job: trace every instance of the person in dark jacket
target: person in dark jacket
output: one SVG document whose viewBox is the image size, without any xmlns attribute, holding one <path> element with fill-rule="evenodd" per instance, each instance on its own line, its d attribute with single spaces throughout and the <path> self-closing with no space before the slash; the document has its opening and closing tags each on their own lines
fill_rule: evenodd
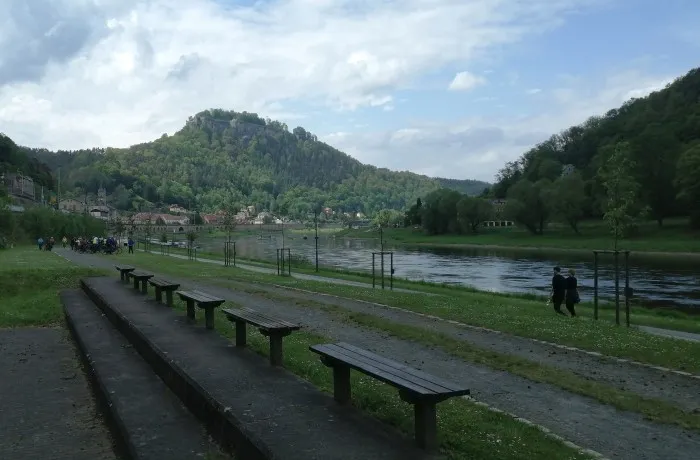
<svg viewBox="0 0 700 460">
<path fill-rule="evenodd" d="M 565 305 L 571 316 L 574 317 L 576 316 L 574 305 L 580 301 L 577 286 L 577 279 L 575 276 L 575 269 L 569 269 L 567 278 L 565 280 L 566 284 L 565 285 L 566 289 L 565 294 Z"/>
<path fill-rule="evenodd" d="M 552 286 L 551 299 L 555 312 L 562 315 L 567 316 L 561 311 L 561 306 L 565 299 L 566 287 L 566 279 L 561 275 L 561 271 L 560 267 L 554 267 L 554 275 L 552 279 Z"/>
</svg>

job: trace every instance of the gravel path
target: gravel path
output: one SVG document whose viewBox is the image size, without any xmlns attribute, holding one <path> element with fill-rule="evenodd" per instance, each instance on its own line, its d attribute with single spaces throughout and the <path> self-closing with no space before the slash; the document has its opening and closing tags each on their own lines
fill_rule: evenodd
<svg viewBox="0 0 700 460">
<path fill-rule="evenodd" d="M 0 459 L 111 460 L 115 459 L 111 437 L 98 412 L 87 380 L 79 362 L 76 351 L 65 330 L 57 328 L 0 329 Z"/>
<path fill-rule="evenodd" d="M 532 421 L 577 444 L 597 451 L 610 458 L 636 460 L 654 460 L 663 458 L 694 459 L 700 450 L 700 435 L 671 426 L 652 423 L 635 413 L 622 412 L 593 400 L 573 394 L 551 385 L 534 382 L 511 374 L 464 362 L 442 351 L 392 337 L 387 334 L 349 325 L 321 309 L 297 305 L 298 301 L 311 300 L 338 305 L 354 311 L 363 311 L 401 323 L 433 328 L 485 346 L 540 362 L 564 364 L 579 363 L 579 369 L 605 374 L 611 383 L 618 377 L 627 381 L 648 378 L 644 375 L 630 376 L 633 371 L 644 372 L 653 370 L 635 367 L 625 370 L 623 363 L 587 362 L 575 352 L 564 354 L 557 348 L 555 355 L 545 348 L 539 349 L 530 340 L 519 344 L 510 340 L 527 340 L 500 334 L 481 334 L 444 323 L 362 303 L 270 287 L 265 287 L 266 291 L 286 296 L 288 300 L 269 299 L 263 295 L 234 290 L 187 279 L 175 280 L 189 287 L 201 288 L 239 304 L 303 324 L 309 329 L 332 339 L 350 342 L 442 377 L 466 384 L 470 388 L 475 399 Z M 60 251 L 62 255 L 77 263 L 112 269 L 112 261 L 99 257 Z M 698 399 L 680 380 L 675 383 L 686 396 Z M 261 285 L 235 284 L 252 291 L 264 289 Z M 672 377 L 659 373 L 656 378 L 670 381 Z"/>
</svg>

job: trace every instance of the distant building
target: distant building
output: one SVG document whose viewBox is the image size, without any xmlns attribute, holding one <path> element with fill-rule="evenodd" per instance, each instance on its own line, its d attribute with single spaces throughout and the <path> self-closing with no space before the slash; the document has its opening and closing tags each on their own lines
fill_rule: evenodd
<svg viewBox="0 0 700 460">
<path fill-rule="evenodd" d="M 11 173 L 0 176 L 5 187 L 7 187 L 8 193 L 15 196 L 36 201 L 35 192 L 35 185 L 32 178 L 18 173 Z"/>
<path fill-rule="evenodd" d="M 58 207 L 60 211 L 67 213 L 80 213 L 84 211 L 86 207 L 83 202 L 75 199 L 65 199 L 60 201 Z"/>
<path fill-rule="evenodd" d="M 177 205 L 171 205 L 169 208 L 169 212 L 174 213 L 179 213 L 184 214 L 188 212 L 188 210 L 179 205 L 175 204 Z"/>
<path fill-rule="evenodd" d="M 154 225 L 188 225 L 190 220 L 187 216 L 177 216 L 168 214 L 158 213 L 143 212 L 135 214 L 132 218 L 135 224 L 145 224 L 149 222 Z"/>
</svg>

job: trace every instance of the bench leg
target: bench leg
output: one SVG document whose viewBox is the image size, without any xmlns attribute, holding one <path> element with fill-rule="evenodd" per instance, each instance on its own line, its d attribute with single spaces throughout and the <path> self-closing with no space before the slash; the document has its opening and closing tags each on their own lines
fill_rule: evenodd
<svg viewBox="0 0 700 460">
<path fill-rule="evenodd" d="M 162 291 L 160 287 L 156 286 L 154 286 L 155 292 L 155 300 L 158 302 L 162 302 Z"/>
<path fill-rule="evenodd" d="M 205 321 L 206 329 L 214 329 L 214 308 L 212 307 L 208 307 L 210 308 L 205 308 Z"/>
<path fill-rule="evenodd" d="M 192 300 L 188 299 L 187 301 L 186 299 L 187 311 L 187 315 L 188 319 L 195 321 L 195 311 L 194 300 Z"/>
<path fill-rule="evenodd" d="M 246 323 L 243 321 L 236 321 L 235 323 L 236 335 L 236 339 L 235 337 L 237 347 L 245 347 L 247 342 L 247 338 Z"/>
<path fill-rule="evenodd" d="M 125 273 L 121 271 L 120 272 L 120 281 L 123 282 L 125 281 Z"/>
<path fill-rule="evenodd" d="M 279 334 L 269 334 L 270 348 L 270 354 L 269 358 L 271 366 L 281 366 L 283 362 L 283 336 Z"/>
<path fill-rule="evenodd" d="M 139 287 L 138 285 L 139 283 L 138 279 L 135 276 L 133 279 L 133 286 L 136 291 Z"/>
<path fill-rule="evenodd" d="M 334 397 L 335 401 L 341 404 L 345 404 L 349 402 L 351 398 L 350 373 L 350 369 L 348 366 L 337 363 L 333 367 L 334 391 Z"/>
<path fill-rule="evenodd" d="M 143 294 L 147 294 L 147 289 L 148 285 L 147 280 L 145 280 L 145 279 L 141 281 L 141 293 Z"/>
<path fill-rule="evenodd" d="M 427 450 L 433 450 L 437 448 L 437 439 L 436 432 L 437 428 L 436 411 L 436 404 L 433 402 L 418 402 L 414 404 L 415 424 L 415 437 L 418 447 Z"/>
<path fill-rule="evenodd" d="M 171 290 L 166 290 L 166 302 L 167 306 L 172 308 L 173 306 L 173 291 Z"/>
</svg>

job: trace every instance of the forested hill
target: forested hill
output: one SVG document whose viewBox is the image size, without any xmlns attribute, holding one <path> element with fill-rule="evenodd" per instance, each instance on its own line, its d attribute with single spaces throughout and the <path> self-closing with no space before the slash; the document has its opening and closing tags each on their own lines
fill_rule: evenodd
<svg viewBox="0 0 700 460">
<path fill-rule="evenodd" d="M 601 116 L 593 116 L 581 125 L 572 127 L 552 137 L 523 154 L 519 160 L 507 164 L 498 174 L 492 193 L 499 198 L 511 197 L 511 191 L 528 189 L 514 186 L 518 182 L 540 183 L 540 191 L 547 192 L 542 185 L 561 177 L 563 172 L 577 171 L 584 183 L 585 200 L 581 201 L 586 216 L 598 217 L 606 212 L 606 202 L 609 198 L 605 185 L 604 174 L 600 174 L 603 164 L 609 171 L 616 168 L 630 172 L 625 190 L 629 192 L 628 209 L 634 204 L 638 209 L 645 209 L 644 214 L 662 223 L 664 218 L 676 215 L 695 215 L 696 225 L 700 225 L 700 189 L 700 180 L 700 69 L 694 69 L 665 88 L 641 99 L 633 99 Z M 625 160 L 619 165 L 605 164 L 617 152 L 615 158 Z"/>
<path fill-rule="evenodd" d="M 0 132 L 0 176 L 4 173 L 10 174 L 19 173 L 32 178 L 37 185 L 52 188 L 53 184 L 51 169 L 40 161 L 28 155 L 24 150 L 19 147 L 8 137 Z"/>
<path fill-rule="evenodd" d="M 190 117 L 183 129 L 171 136 L 164 135 L 158 140 L 124 149 L 98 149 L 69 152 L 52 152 L 34 149 L 30 152 L 55 170 L 60 167 L 62 171 L 62 184 L 76 193 L 95 193 L 101 183 L 111 196 L 113 204 L 122 209 L 133 209 L 158 203 L 179 204 L 205 210 L 219 209 L 224 203 L 246 203 L 292 215 L 305 214 L 311 205 L 322 204 L 339 210 L 364 212 L 370 214 L 385 208 L 403 209 L 425 194 L 442 186 L 439 180 L 407 172 L 395 172 L 366 165 L 318 140 L 316 136 L 300 127 L 289 131 L 285 124 L 252 114 L 215 109 L 205 111 Z M 488 184 L 477 181 L 453 181 L 452 187 L 475 194 L 480 193 Z"/>
</svg>

